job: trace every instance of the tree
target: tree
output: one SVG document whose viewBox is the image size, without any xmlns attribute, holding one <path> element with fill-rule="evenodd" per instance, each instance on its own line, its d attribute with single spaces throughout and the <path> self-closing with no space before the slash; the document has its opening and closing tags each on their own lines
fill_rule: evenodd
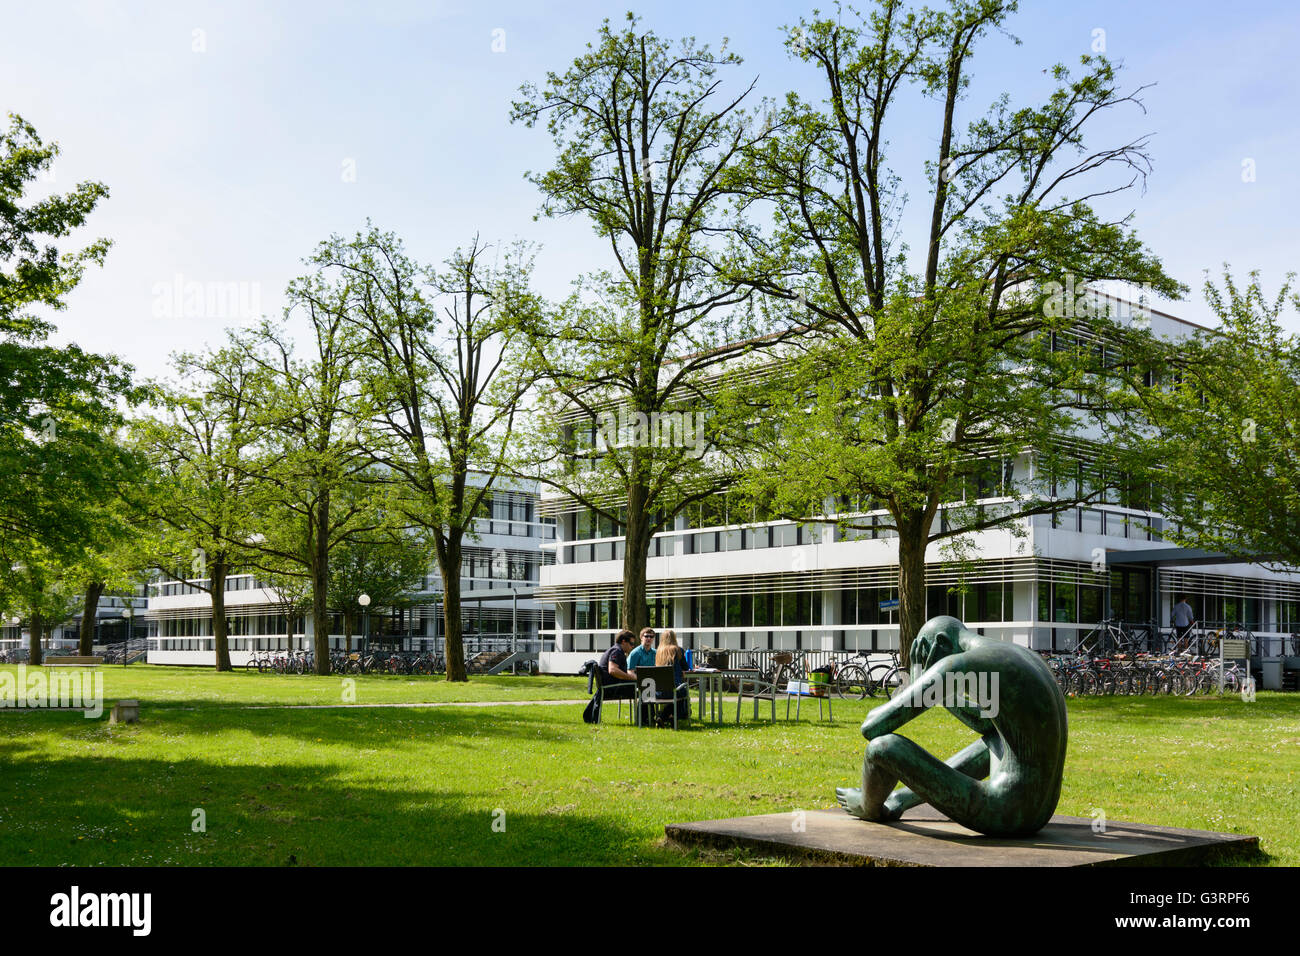
<svg viewBox="0 0 1300 956">
<path fill-rule="evenodd" d="M 372 228 L 349 241 L 336 236 L 324 243 L 311 260 L 322 282 L 328 276 L 337 294 L 347 298 L 346 316 L 357 334 L 362 385 L 373 410 L 373 429 L 367 440 L 371 457 L 401 490 L 395 504 L 407 526 L 423 529 L 431 538 L 444 585 L 443 606 L 448 681 L 467 681 L 460 596 L 463 548 L 499 477 L 517 464 L 510 450 L 520 403 L 530 383 L 512 354 L 522 315 L 535 306 L 527 288 L 530 266 L 523 249 L 511 249 L 495 266 L 486 263 L 487 248 L 475 239 L 467 250 L 457 250 L 440 271 L 421 266 L 406 256 L 397 237 Z"/>
<path fill-rule="evenodd" d="M 79 603 L 71 582 L 58 561 L 58 557 L 35 542 L 27 542 L 24 561 L 6 568 L 4 592 L 10 607 L 5 610 L 13 610 L 27 620 L 29 635 L 29 661 L 34 667 L 42 664 L 43 652 L 42 644 L 47 633 L 73 616 Z"/>
<path fill-rule="evenodd" d="M 141 569 L 150 565 L 152 539 L 143 527 L 148 510 L 143 506 L 146 498 L 138 484 L 129 495 L 106 505 L 100 512 L 95 541 L 68 570 L 68 575 L 79 584 L 82 590 L 82 612 L 79 637 L 79 653 L 84 656 L 92 655 L 93 650 L 98 602 L 105 592 L 131 596 L 141 579 Z M 147 482 L 147 476 L 141 473 L 140 482 Z"/>
<path fill-rule="evenodd" d="M 102 264 L 110 243 L 101 238 L 78 250 L 61 251 L 56 243 L 82 225 L 107 191 L 101 183 L 83 182 L 66 193 L 24 203 L 24 193 L 50 165 L 59 151 L 56 145 L 43 143 L 32 126 L 11 113 L 8 128 L 0 132 L 0 556 L 0 568 L 28 560 L 25 549 L 33 542 L 60 560 L 75 560 L 94 539 L 99 512 L 132 479 L 136 462 L 116 438 L 122 423 L 122 407 L 140 401 L 143 392 L 131 384 L 131 368 L 112 357 L 89 354 L 73 344 L 55 348 L 45 344 L 55 327 L 29 310 L 33 307 L 60 310 L 90 264 Z"/>
<path fill-rule="evenodd" d="M 1176 343 L 1151 340 L 1151 365 L 1156 373 L 1138 384 L 1146 416 L 1146 432 L 1157 442 L 1165 539 L 1180 545 L 1208 549 L 1289 569 L 1300 568 L 1300 338 L 1284 330 L 1281 319 L 1288 307 L 1300 312 L 1300 296 L 1294 290 L 1294 275 L 1288 276 L 1275 296 L 1267 296 L 1255 271 L 1244 288 L 1225 267 L 1222 288 L 1207 278 L 1203 292 L 1220 322 L 1219 328 Z"/>
<path fill-rule="evenodd" d="M 1093 204 L 1144 182 L 1149 167 L 1144 138 L 1090 151 L 1083 136 L 1107 111 L 1140 104 L 1140 91 L 1122 91 L 1115 68 L 1102 58 L 1085 57 L 1077 77 L 1058 64 L 1049 71 L 1055 89 L 1038 105 L 1013 108 L 1006 94 L 960 129 L 974 50 L 988 33 L 1002 31 L 1015 2 L 954 0 L 946 11 L 909 11 L 897 0 L 881 0 L 867 17 L 802 20 L 787 41 L 792 55 L 817 70 L 825 101 L 813 105 L 791 93 L 775 124 L 780 133 L 748 153 L 750 178 L 775 206 L 775 234 L 751 245 L 751 254 L 764 264 L 753 285 L 771 296 L 797 301 L 811 314 L 806 347 L 781 355 L 782 369 L 765 393 L 732 391 L 732 421 L 767 420 L 749 441 L 750 494 L 774 498 L 788 515 L 824 516 L 827 500 L 848 499 L 848 509 L 884 509 L 883 527 L 897 534 L 902 654 L 926 618 L 925 557 L 927 545 L 990 527 L 1014 527 L 1028 513 L 1058 510 L 1111 493 L 1141 453 L 1107 441 L 1129 399 L 1112 372 L 1124 362 L 1128 328 L 1123 318 L 1092 309 L 1094 284 L 1114 280 L 1173 297 L 1183 290 L 1136 237 L 1128 217 L 1107 220 Z M 889 165 L 887 145 L 892 136 L 934 143 L 917 224 L 908 219 L 904 176 Z M 943 522 L 941 505 L 991 465 L 1012 507 L 954 509 Z M 935 104 L 928 131 L 898 110 L 907 90 L 916 88 Z M 1027 450 L 1035 457 L 1036 487 L 1002 473 L 1002 461 Z M 1096 460 L 1072 491 L 1061 490 L 1080 446 Z M 925 240 L 916 257 L 898 239 L 911 228 Z"/>
<path fill-rule="evenodd" d="M 277 608 L 284 619 L 286 639 L 286 650 L 295 651 L 294 638 L 295 624 L 299 615 L 305 614 L 311 608 L 312 588 L 309 580 L 296 565 L 286 570 L 272 571 L 262 570 L 260 577 L 274 600 Z"/>
<path fill-rule="evenodd" d="M 315 669 L 318 674 L 330 673 L 329 569 L 332 550 L 347 536 L 372 530 L 375 511 L 365 492 L 367 485 L 362 473 L 370 464 L 360 445 L 358 423 L 367 418 L 356 370 L 358 355 L 348 315 L 350 300 L 348 288 L 330 289 L 318 274 L 297 279 L 289 286 L 290 314 L 298 310 L 308 318 L 312 347 L 307 359 L 297 359 L 293 343 L 284 329 L 265 322 L 254 332 L 234 337 L 246 363 L 259 371 L 260 388 L 253 417 L 260 436 L 255 472 L 249 474 L 251 496 L 261 527 L 250 545 L 272 572 L 301 574 L 310 586 Z"/>
<path fill-rule="evenodd" d="M 423 536 L 397 530 L 389 533 L 372 532 L 341 542 L 331 563 L 329 585 L 331 606 L 341 612 L 347 652 L 351 653 L 353 632 L 363 610 L 357 599 L 362 593 L 370 596 L 370 608 L 398 609 L 410 604 L 409 592 L 422 588 L 429 569 L 430 546 Z"/>
<path fill-rule="evenodd" d="M 258 403 L 267 389 L 263 370 L 249 362 L 243 350 L 233 344 L 203 354 L 183 353 L 172 357 L 178 378 L 185 386 L 158 386 L 158 413 L 137 423 L 140 444 L 148 449 L 161 489 L 154 498 L 150 516 L 163 528 L 153 563 L 211 596 L 216 671 L 231 671 L 224 592 L 226 576 L 234 569 L 247 566 L 256 554 L 251 541 L 258 532 L 259 519 L 250 500 L 256 456 L 261 435 L 257 419 Z"/>
<path fill-rule="evenodd" d="M 728 255 L 749 228 L 743 216 L 751 197 L 740 159 L 772 135 L 745 106 L 755 86 L 752 81 L 735 95 L 723 95 L 719 72 L 742 62 L 734 53 L 712 52 L 689 37 L 676 46 L 639 27 L 631 13 L 627 27 L 618 32 L 605 20 L 597 40 L 564 74 L 549 73 L 543 86 L 524 85 L 511 119 L 531 127 L 544 121 L 557 149 L 554 167 L 530 178 L 544 194 L 542 212 L 551 217 L 586 216 L 608 244 L 613 267 L 583 277 L 574 296 L 557 309 L 545 311 L 526 326 L 531 343 L 530 361 L 540 386 L 532 458 L 549 463 L 540 480 L 607 520 L 625 539 L 622 624 L 636 631 L 646 623 L 646 562 L 651 539 L 685 509 L 730 483 L 708 450 L 720 437 L 704 418 L 705 399 L 718 366 L 752 349 L 758 337 L 788 327 L 787 317 L 769 315 L 755 304 L 754 287 L 738 278 Z"/>
</svg>

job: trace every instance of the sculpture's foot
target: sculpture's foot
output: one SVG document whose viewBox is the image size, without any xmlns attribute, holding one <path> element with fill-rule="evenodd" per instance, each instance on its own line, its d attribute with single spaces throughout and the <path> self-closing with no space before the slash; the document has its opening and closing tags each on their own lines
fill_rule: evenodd
<svg viewBox="0 0 1300 956">
<path fill-rule="evenodd" d="M 848 813 L 860 819 L 870 822 L 887 822 L 899 819 L 907 806 L 894 806 L 890 803 L 874 808 L 868 808 L 864 802 L 862 789 L 857 788 L 837 788 L 836 792 L 839 805 Z"/>
<path fill-rule="evenodd" d="M 898 817 L 899 813 L 891 813 L 883 807 L 869 808 L 864 804 L 862 790 L 858 788 L 837 788 L 836 792 L 839 805 L 848 813 L 860 819 L 870 822 L 884 822 Z"/>
<path fill-rule="evenodd" d="M 850 814 L 864 820 L 870 819 L 865 813 L 862 802 L 862 791 L 858 788 L 836 788 L 837 801 L 842 808 Z"/>
</svg>

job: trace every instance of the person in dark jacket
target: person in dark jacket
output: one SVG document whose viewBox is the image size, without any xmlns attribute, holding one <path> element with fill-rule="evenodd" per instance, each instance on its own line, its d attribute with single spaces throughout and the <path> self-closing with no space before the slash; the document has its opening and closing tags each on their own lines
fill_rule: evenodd
<svg viewBox="0 0 1300 956">
<path fill-rule="evenodd" d="M 637 641 L 630 630 L 625 629 L 618 632 L 614 644 L 602 656 L 597 666 L 596 677 L 601 683 L 601 696 L 607 700 L 635 700 L 635 672 L 628 670 L 627 655 Z M 589 723 L 599 722 L 598 698 L 594 696 L 584 712 L 584 720 Z"/>
</svg>

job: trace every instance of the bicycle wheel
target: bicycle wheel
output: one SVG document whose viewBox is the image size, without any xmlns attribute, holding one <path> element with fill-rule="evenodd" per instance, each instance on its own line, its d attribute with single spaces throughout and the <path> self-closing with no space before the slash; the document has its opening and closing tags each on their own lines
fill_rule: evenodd
<svg viewBox="0 0 1300 956">
<path fill-rule="evenodd" d="M 836 685 L 837 693 L 842 699 L 861 700 L 871 694 L 870 677 L 862 666 L 855 664 L 850 664 L 841 668 L 837 677 Z"/>
<path fill-rule="evenodd" d="M 885 677 L 892 669 L 892 665 L 880 663 L 870 667 L 868 674 L 868 692 L 871 697 L 877 697 L 883 695 L 888 696 L 885 689 L 884 682 Z"/>
<path fill-rule="evenodd" d="M 886 697 L 892 699 L 895 695 L 905 684 L 903 673 L 900 667 L 890 666 L 882 674 L 877 682 Z"/>
</svg>

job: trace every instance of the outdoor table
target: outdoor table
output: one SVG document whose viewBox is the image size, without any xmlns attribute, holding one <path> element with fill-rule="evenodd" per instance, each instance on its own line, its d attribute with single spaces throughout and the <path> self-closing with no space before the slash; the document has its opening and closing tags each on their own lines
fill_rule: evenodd
<svg viewBox="0 0 1300 956">
<path fill-rule="evenodd" d="M 719 670 L 704 670 L 687 672 L 684 676 L 688 682 L 694 680 L 699 684 L 699 712 L 701 720 L 705 720 L 706 709 L 705 704 L 706 698 L 709 703 L 707 710 L 710 722 L 717 723 L 721 722 L 722 685 L 725 678 L 737 679 L 750 682 L 756 681 L 759 674 L 758 669 L 721 669 Z"/>
</svg>

